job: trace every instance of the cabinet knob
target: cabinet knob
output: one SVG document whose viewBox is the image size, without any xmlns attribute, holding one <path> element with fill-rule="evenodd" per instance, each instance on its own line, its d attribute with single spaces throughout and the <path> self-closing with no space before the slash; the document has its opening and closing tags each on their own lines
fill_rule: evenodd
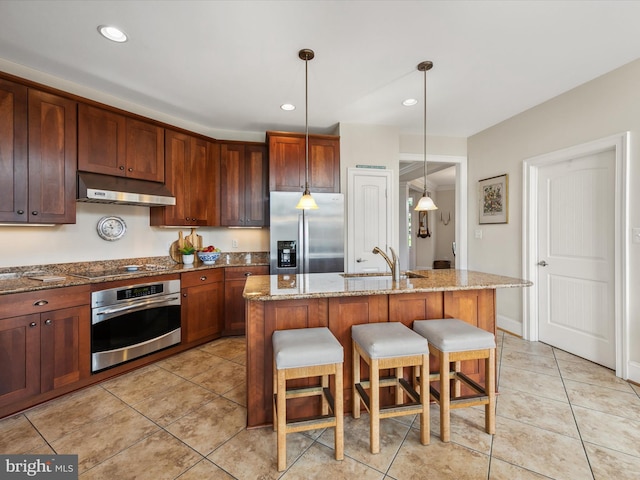
<svg viewBox="0 0 640 480">
<path fill-rule="evenodd" d="M 52 320 L 50 319 L 48 319 L 44 321 L 45 325 L 50 325 L 52 324 Z"/>
<path fill-rule="evenodd" d="M 200 279 L 201 281 L 205 281 L 207 280 L 207 276 L 201 276 Z"/>
<path fill-rule="evenodd" d="M 30 328 L 33 328 L 37 326 L 37 323 L 35 322 L 31 322 L 29 325 Z"/>
<path fill-rule="evenodd" d="M 43 306 L 48 304 L 48 301 L 44 300 L 39 300 L 35 302 L 34 301 L 33 306 Z"/>
<path fill-rule="evenodd" d="M 38 212 L 36 211 L 32 211 L 31 214 L 35 216 L 36 215 L 38 215 Z"/>
<path fill-rule="evenodd" d="M 182 295 L 183 297 L 187 297 L 187 293 L 183 293 Z"/>
<path fill-rule="evenodd" d="M 124 171 L 125 167 L 123 166 L 119 166 L 119 168 L 118 166 L 119 170 Z"/>
<path fill-rule="evenodd" d="M 245 272 L 244 275 L 246 277 L 250 276 L 253 274 L 250 272 Z"/>
<path fill-rule="evenodd" d="M 129 172 L 133 172 L 133 168 L 129 168 L 128 170 Z"/>
<path fill-rule="evenodd" d="M 20 215 L 24 214 L 24 210 L 19 210 L 16 212 Z"/>
</svg>

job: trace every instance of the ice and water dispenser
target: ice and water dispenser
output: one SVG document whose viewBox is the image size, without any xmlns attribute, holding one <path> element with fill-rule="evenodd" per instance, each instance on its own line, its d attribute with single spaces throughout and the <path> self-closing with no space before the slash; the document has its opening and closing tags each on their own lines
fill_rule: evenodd
<svg viewBox="0 0 640 480">
<path fill-rule="evenodd" d="M 297 268 L 296 255 L 296 241 L 277 241 L 277 264 L 278 268 Z"/>
</svg>

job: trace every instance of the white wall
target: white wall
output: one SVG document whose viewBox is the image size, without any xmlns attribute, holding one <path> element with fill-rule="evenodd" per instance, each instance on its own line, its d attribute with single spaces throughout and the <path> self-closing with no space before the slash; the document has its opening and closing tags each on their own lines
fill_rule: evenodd
<svg viewBox="0 0 640 480">
<path fill-rule="evenodd" d="M 626 131 L 631 131 L 630 166 L 627 176 L 629 184 L 629 208 L 628 215 L 630 227 L 640 227 L 640 151 L 635 144 L 640 133 L 640 60 L 635 61 L 535 107 L 469 138 L 468 144 L 469 164 L 469 215 L 468 219 L 469 241 L 469 269 L 522 277 L 522 162 L 527 158 L 588 142 Z M 504 173 L 509 174 L 509 223 L 505 225 L 478 225 L 477 180 Z M 630 377 L 640 382 L 640 349 L 632 347 L 640 344 L 640 296 L 636 295 L 640 281 L 640 244 L 631 244 L 627 261 L 630 297 L 628 301 L 629 335 L 631 362 L 629 366 Z M 505 323 L 514 328 L 521 327 L 522 291 L 506 289 L 498 291 L 498 324 Z M 482 239 L 476 239 L 473 232 L 482 229 Z"/>
<path fill-rule="evenodd" d="M 452 187 L 448 189 L 438 189 L 436 192 L 438 210 L 434 212 L 433 216 L 434 220 L 433 224 L 436 232 L 435 239 L 435 260 L 450 260 L 453 269 L 455 263 L 455 259 L 452 252 L 452 243 L 455 239 L 455 189 Z M 443 224 L 449 220 L 447 225 Z M 442 215 L 443 221 L 440 220 Z"/>
</svg>

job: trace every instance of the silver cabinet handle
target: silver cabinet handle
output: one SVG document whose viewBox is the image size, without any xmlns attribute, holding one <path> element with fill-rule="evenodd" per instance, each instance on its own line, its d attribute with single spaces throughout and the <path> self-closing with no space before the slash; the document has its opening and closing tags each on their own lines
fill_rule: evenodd
<svg viewBox="0 0 640 480">
<path fill-rule="evenodd" d="M 52 323 L 53 322 L 49 319 L 45 320 L 45 325 L 51 325 Z"/>
<path fill-rule="evenodd" d="M 33 303 L 33 306 L 44 306 L 48 304 L 48 301 L 46 300 L 40 300 Z"/>
<path fill-rule="evenodd" d="M 543 267 L 545 267 L 549 264 L 545 261 L 543 260 L 539 262 L 536 264 Z"/>
</svg>

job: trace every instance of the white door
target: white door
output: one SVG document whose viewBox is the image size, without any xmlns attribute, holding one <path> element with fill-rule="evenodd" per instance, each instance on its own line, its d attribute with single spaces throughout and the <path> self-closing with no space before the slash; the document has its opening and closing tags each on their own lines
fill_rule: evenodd
<svg viewBox="0 0 640 480">
<path fill-rule="evenodd" d="M 391 246 L 392 218 L 392 172 L 388 170 L 360 169 L 349 169 L 349 213 L 348 228 L 349 250 L 347 254 L 349 272 L 357 273 L 370 272 L 385 272 L 388 267 L 382 256 L 371 252 L 376 246 L 390 254 L 387 248 Z"/>
<path fill-rule="evenodd" d="M 615 223 L 615 153 L 614 149 L 565 160 L 538 169 L 538 284 L 539 340 L 610 368 L 615 368 L 615 261 L 614 257 Z"/>
</svg>

